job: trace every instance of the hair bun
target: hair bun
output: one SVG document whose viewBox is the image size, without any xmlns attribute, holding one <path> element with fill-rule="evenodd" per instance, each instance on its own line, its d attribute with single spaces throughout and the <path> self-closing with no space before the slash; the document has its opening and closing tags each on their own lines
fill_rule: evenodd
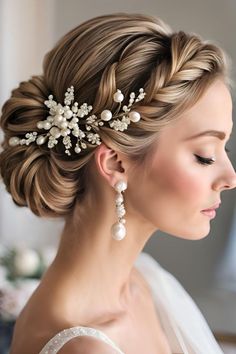
<svg viewBox="0 0 236 354">
<path fill-rule="evenodd" d="M 55 217 L 60 217 L 68 215 L 74 202 L 75 197 L 78 192 L 78 178 L 76 179 L 72 173 L 70 162 L 60 161 L 57 153 L 50 153 L 47 146 L 39 146 L 35 144 L 27 145 L 10 146 L 8 143 L 9 138 L 15 135 L 24 136 L 27 131 L 35 130 L 36 123 L 46 117 L 48 112 L 43 102 L 49 93 L 45 85 L 43 76 L 32 76 L 31 80 L 22 82 L 11 92 L 11 96 L 3 105 L 0 125 L 4 133 L 4 140 L 1 145 L 3 149 L 0 154 L 0 173 L 7 190 L 11 195 L 14 202 L 19 206 L 28 206 L 34 214 L 38 216 Z M 87 160 L 87 156 L 79 162 L 83 165 Z M 79 167 L 78 165 L 77 176 Z"/>
</svg>

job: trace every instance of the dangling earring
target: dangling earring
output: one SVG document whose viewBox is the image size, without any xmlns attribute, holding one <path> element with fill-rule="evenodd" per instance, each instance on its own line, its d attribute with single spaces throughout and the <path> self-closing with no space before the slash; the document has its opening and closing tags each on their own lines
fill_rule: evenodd
<svg viewBox="0 0 236 354">
<path fill-rule="evenodd" d="M 117 192 L 115 202 L 116 200 L 116 211 L 118 219 L 118 220 L 119 221 L 112 225 L 111 230 L 112 237 L 116 240 L 122 240 L 126 235 L 126 230 L 125 225 L 124 225 L 126 221 L 123 217 L 126 213 L 123 202 L 124 200 L 122 193 L 122 191 L 126 190 L 127 188 L 127 184 L 125 181 L 121 180 L 120 181 L 116 183 L 114 187 Z"/>
</svg>

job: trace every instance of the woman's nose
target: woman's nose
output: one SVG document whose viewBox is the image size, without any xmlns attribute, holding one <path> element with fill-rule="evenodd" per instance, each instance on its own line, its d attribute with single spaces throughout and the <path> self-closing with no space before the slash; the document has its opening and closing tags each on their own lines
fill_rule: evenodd
<svg viewBox="0 0 236 354">
<path fill-rule="evenodd" d="M 215 183 L 215 186 L 214 186 L 216 190 L 232 189 L 236 188 L 236 172 L 234 168 L 230 162 L 230 168 L 224 173 L 219 177 Z"/>
</svg>

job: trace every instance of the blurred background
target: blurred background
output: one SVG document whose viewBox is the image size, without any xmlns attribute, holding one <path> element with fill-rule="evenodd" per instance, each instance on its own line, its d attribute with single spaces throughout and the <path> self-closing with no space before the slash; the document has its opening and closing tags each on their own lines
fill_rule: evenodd
<svg viewBox="0 0 236 354">
<path fill-rule="evenodd" d="M 236 83 L 236 70 L 234 69 L 236 61 L 236 44 L 235 40 L 236 24 L 236 0 L 230 0 L 171 0 L 121 0 L 117 1 L 99 0 L 66 0 L 0 0 L 0 107 L 10 95 L 11 90 L 18 85 L 20 81 L 28 80 L 31 75 L 42 73 L 42 61 L 45 53 L 52 48 L 57 40 L 68 31 L 85 20 L 98 15 L 123 11 L 132 13 L 137 12 L 158 16 L 168 23 L 174 31 L 183 30 L 199 34 L 205 39 L 211 39 L 225 50 L 231 58 L 233 63 L 232 79 Z M 211 230 L 208 236 L 202 240 L 194 241 L 183 240 L 161 232 L 155 233 L 143 250 L 150 253 L 159 263 L 176 277 L 198 304 L 214 333 L 218 339 L 230 343 L 236 342 L 236 191 L 230 191 L 222 194 L 222 205 L 217 211 L 217 217 L 211 221 Z M 14 205 L 2 182 L 0 180 L 0 256 L 6 255 L 6 250 L 15 247 L 21 251 L 20 266 L 24 268 L 24 259 L 29 267 L 37 264 L 36 257 L 42 261 L 43 256 L 47 258 L 46 262 L 50 263 L 56 249 L 63 226 L 63 220 L 51 221 L 34 216 L 27 208 L 20 208 Z M 232 137 L 227 145 L 231 151 L 229 155 L 234 166 L 236 166 L 236 127 L 234 122 Z M 233 117 L 235 123 L 235 93 L 233 92 L 233 100 L 234 106 Z M 0 269 L 0 283 L 3 279 L 4 268 Z M 13 261 L 13 256 L 8 253 L 8 264 Z M 32 251 L 30 256 L 30 249 L 35 251 L 34 256 Z M 0 130 L 0 141 L 3 134 Z"/>
</svg>

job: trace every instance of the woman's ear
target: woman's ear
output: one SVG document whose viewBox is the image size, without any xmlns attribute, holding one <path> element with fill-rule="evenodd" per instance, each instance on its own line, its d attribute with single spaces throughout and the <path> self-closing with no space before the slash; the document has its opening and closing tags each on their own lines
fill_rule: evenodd
<svg viewBox="0 0 236 354">
<path fill-rule="evenodd" d="M 122 154 L 121 153 L 114 150 L 103 143 L 101 143 L 96 149 L 94 156 L 94 158 L 99 174 L 103 176 L 109 183 L 113 188 L 117 181 L 121 180 L 121 179 L 127 182 L 127 177 L 125 172 L 124 164 L 125 164 L 122 158 Z"/>
</svg>

